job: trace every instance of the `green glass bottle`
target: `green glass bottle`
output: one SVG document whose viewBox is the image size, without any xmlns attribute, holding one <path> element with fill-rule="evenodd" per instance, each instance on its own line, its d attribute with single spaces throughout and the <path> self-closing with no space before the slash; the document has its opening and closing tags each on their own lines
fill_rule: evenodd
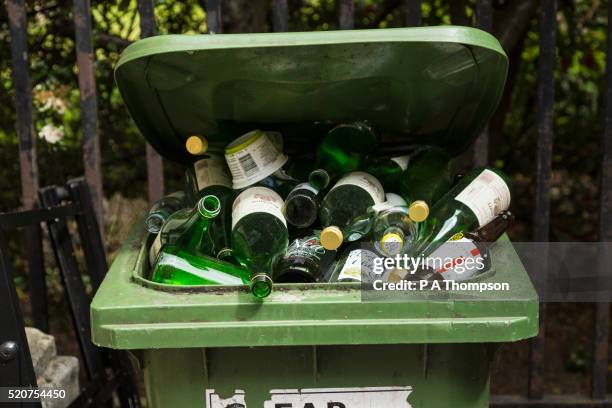
<svg viewBox="0 0 612 408">
<path fill-rule="evenodd" d="M 159 233 L 165 221 L 175 212 L 186 207 L 186 199 L 184 191 L 178 191 L 164 197 L 155 203 L 151 208 L 145 220 L 145 224 L 148 231 L 153 234 Z"/>
<path fill-rule="evenodd" d="M 249 283 L 249 273 L 245 268 L 220 261 L 192 249 L 173 245 L 165 245 L 161 250 L 157 256 L 151 280 L 158 283 L 177 285 L 241 285 Z"/>
<path fill-rule="evenodd" d="M 210 227 L 210 237 L 213 245 L 212 252 L 215 257 L 228 262 L 237 263 L 231 252 L 231 217 L 232 205 L 236 195 L 232 187 L 231 176 L 224 158 L 221 154 L 210 152 L 204 155 L 185 171 L 188 196 L 193 204 L 206 195 L 214 195 L 220 200 L 220 215 L 214 218 Z"/>
<path fill-rule="evenodd" d="M 449 154 L 441 148 L 435 147 L 425 147 L 414 154 L 408 163 L 406 171 L 402 174 L 400 184 L 400 193 L 407 202 L 409 207 L 409 216 L 416 222 L 422 222 L 428 217 L 430 208 L 452 187 L 453 179 L 452 160 Z"/>
<path fill-rule="evenodd" d="M 397 157 L 368 159 L 365 166 L 365 172 L 373 175 L 380 181 L 386 191 L 400 191 L 400 183 L 403 173 L 407 168 L 412 155 L 403 155 Z"/>
<path fill-rule="evenodd" d="M 214 218 L 219 215 L 221 206 L 219 199 L 213 195 L 207 195 L 200 199 L 193 209 L 185 209 L 175 212 L 164 224 L 160 232 L 160 239 L 161 247 L 168 245 L 175 245 L 183 248 L 192 249 L 198 252 L 208 255 L 214 255 L 214 246 L 210 231 L 210 227 Z"/>
<path fill-rule="evenodd" d="M 273 266 L 285 253 L 288 245 L 288 232 L 286 222 L 282 210 L 284 204 L 282 198 L 273 190 L 263 187 L 251 187 L 240 193 L 233 204 L 232 217 L 232 247 L 233 253 L 237 260 L 251 271 L 250 285 L 252 293 L 259 298 L 263 298 L 271 294 Z"/>
<path fill-rule="evenodd" d="M 502 171 L 489 167 L 473 170 L 462 178 L 460 182 L 442 197 L 432 209 L 430 217 L 418 228 L 418 234 L 407 253 L 411 256 L 427 256 L 457 233 L 463 233 L 475 230 L 489 223 L 497 214 L 508 209 L 511 201 L 511 181 Z"/>
<path fill-rule="evenodd" d="M 333 178 L 358 169 L 361 165 L 364 157 L 373 151 L 377 144 L 377 138 L 372 128 L 365 122 L 354 122 L 336 126 L 323 137 L 317 149 L 315 162 L 317 167 L 325 169 Z"/>
<path fill-rule="evenodd" d="M 375 177 L 367 173 L 358 171 L 349 173 L 342 177 L 326 195 L 322 202 L 320 214 L 321 225 L 324 229 L 321 234 L 322 243 L 326 249 L 335 250 L 344 240 L 342 232 L 348 225 L 360 217 L 367 216 L 368 209 L 373 206 L 384 202 L 385 197 L 382 185 Z"/>
<path fill-rule="evenodd" d="M 309 283 L 317 281 L 334 260 L 335 254 L 333 251 L 326 251 L 322 246 L 320 242 L 320 231 L 315 230 L 300 238 L 293 240 L 289 245 L 285 254 L 274 267 L 274 282 L 279 283 Z"/>
</svg>

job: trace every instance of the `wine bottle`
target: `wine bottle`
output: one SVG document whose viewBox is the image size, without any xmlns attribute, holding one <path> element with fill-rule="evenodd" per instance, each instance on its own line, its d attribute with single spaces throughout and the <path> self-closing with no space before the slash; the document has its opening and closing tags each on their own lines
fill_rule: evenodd
<svg viewBox="0 0 612 408">
<path fill-rule="evenodd" d="M 430 216 L 419 229 L 417 237 L 408 252 L 412 256 L 427 256 L 455 234 L 468 232 L 486 225 L 499 213 L 508 209 L 511 201 L 511 183 L 507 176 L 499 170 L 489 167 L 474 170 L 462 178 L 460 182 L 441 198 L 433 208 Z"/>
<path fill-rule="evenodd" d="M 220 261 L 192 249 L 173 245 L 165 245 L 158 254 L 155 262 L 151 280 L 158 283 L 176 285 L 241 285 L 249 283 L 249 273 L 245 268 Z"/>
<path fill-rule="evenodd" d="M 372 282 L 377 278 L 375 274 L 375 260 L 380 256 L 373 247 L 364 243 L 351 243 L 344 251 L 333 267 L 333 271 L 331 275 L 330 282 Z"/>
<path fill-rule="evenodd" d="M 329 182 L 329 175 L 324 169 L 317 169 L 310 173 L 308 182 L 297 184 L 288 195 L 285 201 L 284 214 L 288 223 L 298 228 L 306 228 L 311 226 L 316 220 L 319 212 L 320 202 L 320 195 L 321 189 L 325 188 Z"/>
<path fill-rule="evenodd" d="M 193 203 L 207 195 L 214 195 L 220 200 L 220 212 L 219 216 L 214 218 L 210 227 L 210 237 L 213 244 L 213 255 L 218 258 L 233 263 L 238 262 L 233 258 L 231 248 L 231 217 L 232 205 L 236 195 L 235 191 L 231 188 L 232 184 L 231 179 L 227 165 L 222 155 L 217 153 L 209 152 L 203 156 L 185 171 L 188 196 Z"/>
<path fill-rule="evenodd" d="M 175 245 L 183 248 L 192 249 L 198 252 L 208 255 L 214 255 L 214 245 L 209 231 L 213 219 L 219 215 L 221 207 L 219 199 L 213 195 L 208 195 L 201 198 L 193 209 L 183 209 L 176 212 L 170 216 L 164 224 L 160 232 L 160 237 L 161 247 L 168 245 Z"/>
<path fill-rule="evenodd" d="M 377 137 L 370 125 L 365 122 L 353 122 L 339 125 L 328 132 L 322 139 L 317 149 L 315 162 L 317 167 L 324 169 L 334 178 L 349 172 L 357 170 L 361 165 L 364 157 L 376 147 L 377 141 Z"/>
<path fill-rule="evenodd" d="M 288 244 L 288 232 L 286 222 L 282 210 L 284 204 L 282 198 L 274 191 L 264 187 L 251 187 L 240 193 L 234 202 L 232 212 L 232 246 L 233 254 L 240 263 L 251 270 L 250 284 L 252 293 L 259 298 L 263 298 L 271 294 L 273 265 L 285 254 Z"/>
<path fill-rule="evenodd" d="M 284 256 L 274 267 L 274 282 L 279 283 L 308 283 L 318 281 L 325 270 L 329 267 L 335 256 L 335 251 L 326 251 L 322 246 L 320 242 L 320 231 L 312 231 L 312 232 L 300 238 L 295 239 L 290 243 Z"/>
<path fill-rule="evenodd" d="M 365 172 L 373 175 L 380 181 L 386 191 L 400 191 L 400 182 L 412 155 L 409 154 L 400 156 L 388 158 L 381 158 L 369 159 L 366 163 L 365 168 Z"/>
<path fill-rule="evenodd" d="M 405 172 L 402 174 L 400 184 L 400 193 L 407 202 L 409 207 L 409 215 L 414 222 L 423 222 L 429 216 L 429 211 L 436 203 L 452 186 L 453 179 L 452 162 L 450 155 L 442 149 L 437 147 L 425 147 L 414 154 L 410 159 Z"/>
</svg>

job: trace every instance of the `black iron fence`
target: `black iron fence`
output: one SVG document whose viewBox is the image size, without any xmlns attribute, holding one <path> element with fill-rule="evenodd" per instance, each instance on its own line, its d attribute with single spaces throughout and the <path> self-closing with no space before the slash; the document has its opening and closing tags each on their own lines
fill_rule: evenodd
<svg viewBox="0 0 612 408">
<path fill-rule="evenodd" d="M 539 43 L 537 108 L 538 140 L 536 156 L 537 166 L 533 224 L 533 237 L 535 241 L 548 241 L 550 226 L 550 198 L 551 174 L 554 134 L 553 125 L 555 95 L 554 80 L 557 21 L 557 0 L 541 0 L 539 6 Z M 595 307 L 593 346 L 592 388 L 590 396 L 544 396 L 543 369 L 544 365 L 546 305 L 542 304 L 540 310 L 540 333 L 531 343 L 528 373 L 528 393 L 523 396 L 493 396 L 493 406 L 522 407 L 568 406 L 575 407 L 612 407 L 612 398 L 607 395 L 607 386 L 610 303 L 597 303 Z M 25 208 L 35 207 L 38 188 L 38 174 L 27 47 L 27 36 L 25 0 L 5 0 L 10 23 L 13 77 L 16 98 L 15 103 L 21 172 L 22 200 Z M 90 0 L 73 0 L 73 9 L 83 136 L 83 158 L 86 180 L 90 186 L 98 219 L 102 220 L 102 180 L 98 125 L 98 116 L 90 6 Z M 612 64 L 608 63 L 606 69 L 607 82 L 605 120 L 605 130 L 602 136 L 603 155 L 600 206 L 600 241 L 612 241 L 612 102 Z M 151 147 L 147 146 L 147 164 L 149 200 L 154 202 L 163 195 L 162 159 Z M 273 31 L 288 31 L 290 11 L 287 0 L 271 0 Z M 41 236 L 39 228 L 31 228 L 27 236 L 30 270 L 41 270 Z M 153 0 L 137 0 L 141 21 L 141 33 L 143 37 L 154 35 L 156 30 L 153 11 Z M 206 0 L 207 24 L 209 32 L 221 33 L 222 29 L 222 0 Z M 476 5 L 476 25 L 481 29 L 491 31 L 493 24 L 492 0 L 477 0 Z M 340 29 L 352 29 L 355 24 L 353 0 L 338 0 L 338 25 Z M 421 0 L 404 0 L 406 26 L 417 26 L 421 24 Z M 486 128 L 474 145 L 474 164 L 481 165 L 488 163 L 488 133 Z M 34 322 L 44 322 L 44 305 L 33 304 Z M 607 61 L 612 61 L 612 34 L 609 25 Z M 612 20 L 612 6 L 608 18 Z"/>
</svg>

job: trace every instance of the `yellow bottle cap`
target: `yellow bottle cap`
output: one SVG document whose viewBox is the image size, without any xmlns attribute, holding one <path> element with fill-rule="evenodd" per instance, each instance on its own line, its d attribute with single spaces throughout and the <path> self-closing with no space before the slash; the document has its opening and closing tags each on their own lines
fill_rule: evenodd
<svg viewBox="0 0 612 408">
<path fill-rule="evenodd" d="M 192 135 L 186 140 L 185 145 L 186 149 L 190 154 L 197 155 L 202 155 L 207 151 L 208 147 L 208 142 L 206 138 L 202 136 L 198 135 Z"/>
<path fill-rule="evenodd" d="M 327 250 L 335 250 L 340 247 L 343 241 L 343 234 L 341 230 L 337 227 L 334 226 L 330 226 L 325 228 L 321 231 L 320 238 L 321 245 Z"/>
<path fill-rule="evenodd" d="M 386 255 L 393 256 L 399 253 L 403 246 L 404 242 L 403 238 L 399 234 L 394 232 L 391 232 L 386 234 L 381 238 L 380 243 L 381 249 Z"/>
<path fill-rule="evenodd" d="M 411 220 L 415 222 L 421 222 L 426 220 L 429 214 L 429 207 L 427 203 L 421 200 L 416 200 L 410 205 L 408 210 L 408 214 Z"/>
</svg>

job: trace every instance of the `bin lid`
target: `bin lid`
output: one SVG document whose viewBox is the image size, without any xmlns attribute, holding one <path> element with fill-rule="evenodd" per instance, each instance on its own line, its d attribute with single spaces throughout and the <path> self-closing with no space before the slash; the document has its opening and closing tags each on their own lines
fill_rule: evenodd
<svg viewBox="0 0 612 408">
<path fill-rule="evenodd" d="M 495 110 L 501 97 L 507 72 L 508 60 L 498 41 L 491 35 L 475 28 L 452 26 L 287 33 L 190 35 L 163 35 L 140 40 L 125 49 L 116 67 L 116 81 L 129 111 L 142 133 L 158 152 L 167 158 L 183 162 L 188 156 L 184 147 L 185 140 L 192 134 L 205 135 L 210 141 L 227 143 L 243 132 L 256 128 L 282 130 L 285 138 L 291 138 L 294 131 L 314 122 L 341 123 L 354 120 L 368 120 L 383 133 L 414 143 L 438 144 L 455 153 L 461 152 L 473 141 Z"/>
</svg>

